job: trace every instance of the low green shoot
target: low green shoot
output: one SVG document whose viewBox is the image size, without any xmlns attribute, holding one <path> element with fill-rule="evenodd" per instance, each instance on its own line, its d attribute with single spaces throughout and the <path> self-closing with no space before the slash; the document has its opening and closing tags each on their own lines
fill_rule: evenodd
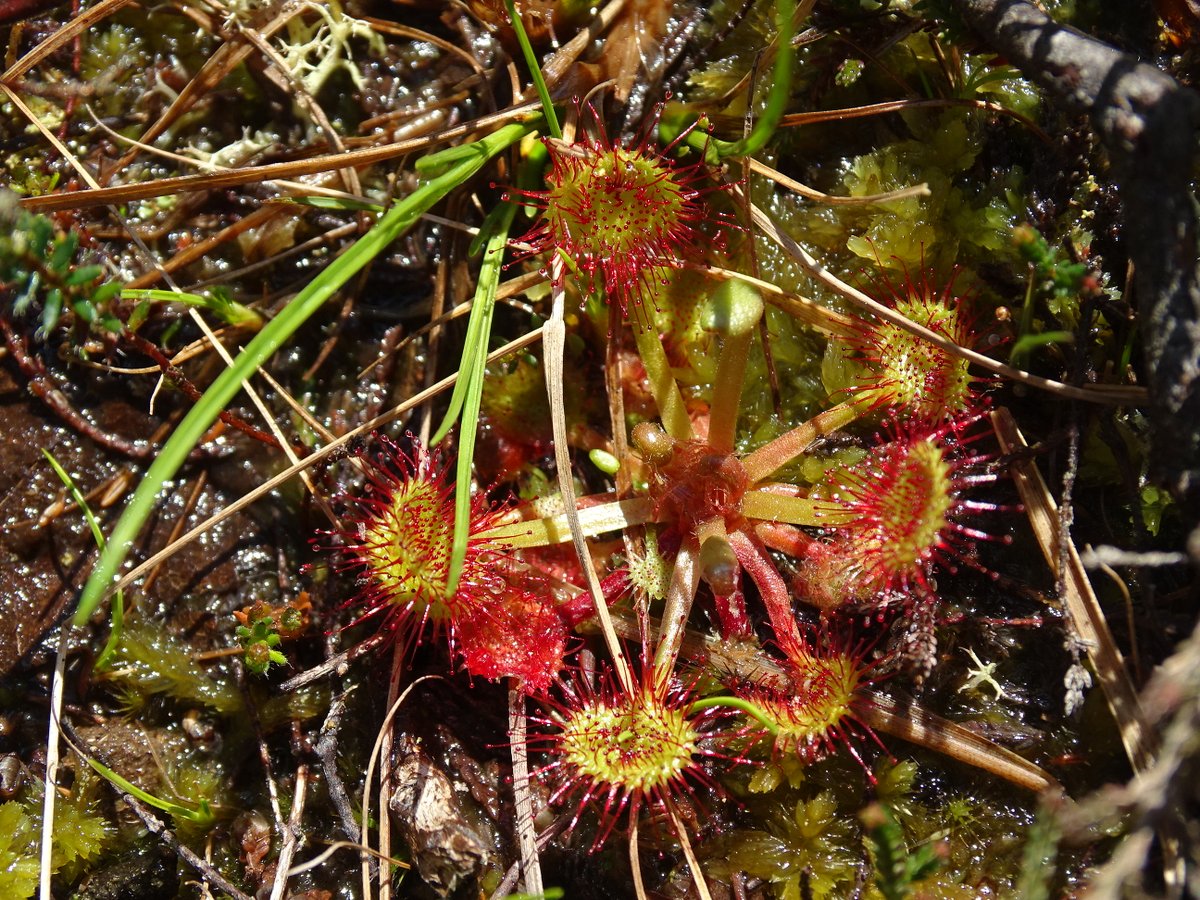
<svg viewBox="0 0 1200 900">
<path fill-rule="evenodd" d="M 160 798 L 136 786 L 108 767 L 96 760 L 81 753 L 86 762 L 101 776 L 124 792 L 134 797 L 147 805 L 166 813 L 178 821 L 182 820 L 193 824 L 202 830 L 211 826 L 215 820 L 215 816 L 206 800 L 201 800 L 196 808 L 184 805 Z"/>
<path fill-rule="evenodd" d="M 258 312 L 235 301 L 224 290 L 215 289 L 208 294 L 198 294 L 180 291 L 153 289 L 123 289 L 120 294 L 122 299 L 140 301 L 148 305 L 135 309 L 126 326 L 134 331 L 145 313 L 138 310 L 148 310 L 151 303 L 180 303 L 211 312 L 230 326 L 259 330 L 263 324 L 263 318 Z"/>
<path fill-rule="evenodd" d="M 277 649 L 283 639 L 275 628 L 273 618 L 268 616 L 253 620 L 250 624 L 236 626 L 235 634 L 244 652 L 243 662 L 247 670 L 257 675 L 265 675 L 272 664 L 285 665 L 289 662 L 282 652 Z"/>
</svg>

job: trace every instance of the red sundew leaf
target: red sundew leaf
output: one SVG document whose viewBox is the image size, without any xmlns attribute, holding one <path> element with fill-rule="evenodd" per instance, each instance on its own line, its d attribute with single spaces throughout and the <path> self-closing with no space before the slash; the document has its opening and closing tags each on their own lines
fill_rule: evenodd
<svg viewBox="0 0 1200 900">
<path fill-rule="evenodd" d="M 968 453 L 964 446 L 977 438 L 963 435 L 981 414 L 971 413 L 932 427 L 927 425 L 894 426 L 889 441 L 874 449 L 862 462 L 842 473 L 841 482 L 824 505 L 839 523 L 829 541 L 813 543 L 806 551 L 806 566 L 799 579 L 805 597 L 822 609 L 916 588 L 927 594 L 929 570 L 936 564 L 953 570 L 955 560 L 967 557 L 972 542 L 989 539 L 988 534 L 966 524 L 971 516 L 996 507 L 967 499 L 969 488 L 997 477 L 985 469 L 986 456 Z"/>
<path fill-rule="evenodd" d="M 504 571 L 509 558 L 506 545 L 477 536 L 496 524 L 504 510 L 490 505 L 481 497 L 472 498 L 469 546 L 458 588 L 452 596 L 446 595 L 455 513 L 454 495 L 449 476 L 452 467 L 417 443 L 409 454 L 385 437 L 380 437 L 381 454 L 361 457 L 367 465 L 367 484 L 361 493 L 343 497 L 350 509 L 345 530 L 333 533 L 333 549 L 340 555 L 339 571 L 353 571 L 359 575 L 359 592 L 348 604 L 365 608 L 358 621 L 377 615 L 384 617 L 383 626 L 397 632 L 408 645 L 421 641 L 426 623 L 432 621 L 436 630 L 445 630 L 453 644 L 459 623 L 477 614 L 505 591 Z"/>
<path fill-rule="evenodd" d="M 547 591 L 542 594 L 531 591 L 512 591 L 496 599 L 494 603 L 458 623 L 458 648 L 465 669 L 472 675 L 491 679 L 513 677 L 521 680 L 526 690 L 533 693 L 542 693 L 562 670 L 569 632 Z"/>
<path fill-rule="evenodd" d="M 595 136 L 586 134 L 574 143 L 544 139 L 551 159 L 544 191 L 510 190 L 510 194 L 543 211 L 542 219 L 521 240 L 534 248 L 530 255 L 563 252 L 582 279 L 584 288 L 591 293 L 602 289 L 623 317 L 631 304 L 637 305 L 667 270 L 704 257 L 707 247 L 723 248 L 726 229 L 734 226 L 727 217 L 710 211 L 705 196 L 722 189 L 701 159 L 682 165 L 669 156 L 683 136 L 661 151 L 650 137 L 658 115 L 632 147 L 609 139 L 593 107 L 587 106 Z M 716 226 L 716 236 L 705 234 L 706 223 Z"/>
<path fill-rule="evenodd" d="M 988 382 L 970 374 L 968 361 L 891 323 L 859 320 L 851 344 L 869 368 L 850 390 L 871 399 L 875 405 L 895 410 L 897 414 L 933 424 L 957 416 L 979 406 L 979 384 Z M 977 344 L 974 318 L 967 309 L 972 292 L 956 290 L 955 273 L 940 286 L 933 270 L 922 270 L 915 280 L 906 269 L 901 285 L 882 274 L 863 289 L 910 320 L 969 349 Z"/>
<path fill-rule="evenodd" d="M 737 761 L 720 750 L 726 735 L 717 727 L 724 714 L 714 708 L 691 712 L 695 694 L 677 683 L 656 685 L 651 672 L 644 668 L 630 694 L 621 689 L 607 670 L 595 688 L 580 675 L 561 681 L 561 699 L 546 696 L 547 714 L 530 718 L 541 730 L 530 735 L 531 748 L 547 753 L 552 760 L 534 774 L 556 784 L 551 803 L 560 805 L 578 797 L 570 827 L 575 828 L 585 808 L 597 807 L 601 821 L 591 849 L 599 849 L 627 811 L 632 819 L 646 809 L 668 813 L 698 803 L 695 786 L 703 786 L 706 792 L 719 790 L 706 769 L 705 761 L 720 758 Z"/>
<path fill-rule="evenodd" d="M 794 754 L 806 762 L 818 760 L 842 747 L 870 774 L 855 745 L 855 737 L 867 735 L 878 744 L 878 739 L 858 715 L 866 696 L 864 690 L 874 682 L 872 675 L 881 662 L 868 660 L 868 648 L 864 645 L 850 646 L 825 636 L 818 639 L 808 638 L 787 649 L 783 667 L 789 679 L 789 689 L 781 690 L 778 685 L 752 684 L 739 686 L 735 692 L 754 704 L 773 727 L 773 732 L 760 721 L 751 721 L 742 733 L 750 735 L 753 743 L 770 739 L 773 755 Z"/>
</svg>

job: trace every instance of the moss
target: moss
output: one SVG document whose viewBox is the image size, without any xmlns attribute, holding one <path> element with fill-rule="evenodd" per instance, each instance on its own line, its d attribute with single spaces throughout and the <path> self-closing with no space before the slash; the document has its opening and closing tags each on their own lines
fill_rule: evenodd
<svg viewBox="0 0 1200 900">
<path fill-rule="evenodd" d="M 103 781 L 88 769 L 81 773 L 71 793 L 57 797 L 54 814 L 54 844 L 52 852 L 52 866 L 54 871 L 70 881 L 101 856 L 115 838 L 115 828 L 100 811 L 100 806 Z"/>
<path fill-rule="evenodd" d="M 84 771 L 78 778 L 72 791 L 59 793 L 55 801 L 53 842 L 50 867 L 58 882 L 72 882 L 107 850 L 115 835 L 115 826 L 100 812 L 99 805 L 103 782 L 89 771 Z M 14 899 L 33 896 L 36 892 L 40 867 L 40 837 L 42 826 L 42 807 L 44 795 L 40 781 L 32 781 L 21 799 L 0 804 L 0 897 Z"/>
<path fill-rule="evenodd" d="M 5 156 L 0 166 L 6 177 L 8 189 L 22 196 L 37 196 L 51 192 L 57 187 L 60 177 L 59 173 L 47 171 L 43 158 L 28 155 L 22 152 L 17 152 Z"/>
<path fill-rule="evenodd" d="M 103 77 L 112 77 L 113 73 L 125 72 L 146 66 L 150 60 L 140 30 L 129 25 L 111 24 L 90 34 L 81 61 L 81 76 L 84 81 L 91 82 Z"/>
<path fill-rule="evenodd" d="M 1028 139 L 1023 127 L 1006 120 L 1000 129 L 977 109 L 957 108 L 909 110 L 870 118 L 852 130 L 846 122 L 785 129 L 777 139 L 778 168 L 824 191 L 859 197 L 927 183 L 931 193 L 868 206 L 825 206 L 803 201 L 762 178 L 751 178 L 753 200 L 814 252 L 831 271 L 852 275 L 864 260 L 898 270 L 905 266 L 916 272 L 929 264 L 948 272 L 953 264 L 968 269 L 1016 259 L 1009 235 L 1014 224 L 1026 217 L 1027 172 L 1032 159 L 1026 155 Z M 819 98 L 822 109 L 876 102 L 881 94 L 894 95 L 896 79 L 922 86 L 927 97 L 962 97 L 988 100 L 1027 114 L 1036 114 L 1036 92 L 1010 69 L 994 65 L 989 53 L 934 52 L 931 36 L 923 30 L 903 39 L 868 67 L 852 88 L 835 88 Z M 760 267 L 777 283 L 840 309 L 843 301 L 814 284 L 765 239 L 756 239 Z M 839 60 L 832 58 L 822 62 L 832 67 Z"/>
<path fill-rule="evenodd" d="M 700 101 L 734 96 L 736 103 L 744 98 L 745 91 L 737 89 L 742 80 L 755 66 L 762 51 L 771 41 L 774 34 L 774 0 L 760 0 L 753 4 L 732 32 L 721 44 L 721 53 L 715 54 L 702 66 L 689 75 L 689 96 Z M 744 4 L 737 2 L 718 2 L 713 4 L 708 17 L 714 31 L 727 28 L 731 17 L 742 14 Z M 736 115 L 736 107 L 725 111 Z"/>
<path fill-rule="evenodd" d="M 937 898 L 978 897 L 986 884 L 1000 896 L 1011 896 L 1021 869 L 1024 846 L 1031 815 L 1026 807 L 1033 799 L 999 795 L 978 782 L 960 786 L 928 781 L 930 774 L 926 769 L 922 785 L 915 763 L 906 762 L 893 767 L 880 767 L 876 796 L 892 808 L 903 830 L 905 841 L 910 848 L 940 843 L 941 864 L 938 870 L 914 884 L 914 896 Z"/>
<path fill-rule="evenodd" d="M 1041 104 L 1041 95 L 1033 84 L 1022 77 L 1014 67 L 997 64 L 997 59 L 986 53 L 960 54 L 961 80 L 962 87 L 958 94 L 966 99 L 983 99 L 998 103 L 1008 109 L 1031 118 L 1036 118 Z"/>
<path fill-rule="evenodd" d="M 823 338 L 803 327 L 791 316 L 781 310 L 767 308 L 766 318 L 771 357 L 775 366 L 781 395 L 781 404 L 777 415 L 773 402 L 765 356 L 759 345 L 750 356 L 739 416 L 739 433 L 754 435 L 753 440 L 738 448 L 743 452 L 759 445 L 766 434 L 810 418 L 827 404 L 827 395 L 821 383 L 819 366 L 823 351 Z"/>
<path fill-rule="evenodd" d="M 705 868 L 719 877 L 729 877 L 739 870 L 771 882 L 778 900 L 798 900 L 802 897 L 824 898 L 848 896 L 855 880 L 860 854 L 859 827 L 840 811 L 832 793 L 823 792 L 808 800 L 800 799 L 794 805 L 782 803 L 772 806 L 765 815 L 766 830 L 744 829 L 719 838 L 707 847 L 711 862 Z"/>
<path fill-rule="evenodd" d="M 911 800 L 911 794 L 918 772 L 917 764 L 909 759 L 903 761 L 883 762 L 876 768 L 874 790 L 876 800 L 893 811 L 901 821 L 913 814 L 913 806 Z"/>
<path fill-rule="evenodd" d="M 37 889 L 39 868 L 37 830 L 34 822 L 25 812 L 19 803 L 10 801 L 0 805 L 0 896 L 19 900 L 33 895 Z"/>
<path fill-rule="evenodd" d="M 242 699 L 235 687 L 223 679 L 214 679 L 193 660 L 190 650 L 174 637 L 148 623 L 142 622 L 126 626 L 112 669 L 107 676 L 127 689 L 133 689 L 145 695 L 164 694 L 178 700 L 200 704 L 225 714 L 237 712 L 242 708 Z"/>
<path fill-rule="evenodd" d="M 522 356 L 511 362 L 499 362 L 489 366 L 481 403 L 481 419 L 507 441 L 546 442 L 551 438 L 550 411 L 539 361 Z"/>
<path fill-rule="evenodd" d="M 171 791 L 166 798 L 204 811 L 205 804 L 213 813 L 232 814 L 230 809 L 222 809 L 223 800 L 230 802 L 225 791 L 227 784 L 225 765 L 205 753 L 186 751 L 170 755 L 166 762 L 167 770 L 166 774 Z M 194 844 L 202 840 L 212 827 L 213 821 L 208 815 L 200 815 L 194 818 L 179 816 L 174 818 L 174 825 L 181 839 Z"/>
<path fill-rule="evenodd" d="M 774 791 L 785 783 L 792 787 L 796 787 L 803 783 L 807 762 L 792 754 L 787 754 L 775 759 L 771 759 L 756 767 L 747 782 L 747 789 L 753 794 L 765 794 Z"/>
<path fill-rule="evenodd" d="M 878 260 L 890 268 L 900 264 L 917 271 L 928 263 L 947 269 L 957 256 L 959 241 L 971 238 L 957 233 L 957 221 L 977 214 L 968 206 L 954 179 L 972 166 L 980 149 L 974 121 L 968 122 L 968 113 L 956 108 L 935 114 L 914 113 L 904 116 L 916 138 L 896 142 L 854 160 L 843 180 L 847 193 L 857 198 L 927 183 L 929 196 L 909 197 L 874 206 L 864 217 L 864 227 L 847 241 L 847 248 L 863 259 Z M 986 242 L 995 243 L 995 237 L 976 226 Z"/>
<path fill-rule="evenodd" d="M 877 802 L 891 810 L 903 833 L 904 844 L 911 852 L 921 847 L 938 845 L 939 868 L 912 883 L 910 897 L 934 900 L 972 900 L 980 896 L 1012 896 L 1019 874 L 1030 815 L 1022 803 L 1026 798 L 1011 797 L 1006 802 L 978 782 L 958 788 L 941 782 L 927 783 L 931 773 L 910 760 L 883 764 L 876 766 L 874 794 Z M 874 899 L 881 896 L 873 887 L 863 896 Z"/>
</svg>

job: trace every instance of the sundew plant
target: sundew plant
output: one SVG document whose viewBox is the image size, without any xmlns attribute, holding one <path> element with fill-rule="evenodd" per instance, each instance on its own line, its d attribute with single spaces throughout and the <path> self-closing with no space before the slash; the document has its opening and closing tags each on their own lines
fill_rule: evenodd
<svg viewBox="0 0 1200 900">
<path fill-rule="evenodd" d="M 1195 685 L 1138 690 L 1192 626 L 1186 482 L 1165 478 L 1149 421 L 1162 404 L 1144 385 L 1133 270 L 1107 155 L 977 2 L 519 2 L 255 5 L 186 0 L 134 13 L 119 1 L 10 26 L 5 92 L 8 192 L 0 200 L 0 330 L 15 391 L 12 451 L 0 453 L 14 510 L 6 525 L 17 607 L 0 691 L 25 724 L 0 731 L 0 812 L 16 835 L 0 845 L 0 895 L 83 893 L 102 874 L 132 897 L 134 859 L 153 855 L 154 896 L 466 896 L 1047 897 L 1168 890 L 1195 865 L 1185 811 L 1166 801 L 1194 764 Z M 1191 53 L 1187 16 L 1126 37 L 1146 54 Z M 1128 22 L 1083 2 L 1068 10 L 1097 54 Z M 53 482 L 19 453 L 52 442 Z M 1155 786 L 1097 793 L 1104 782 L 1150 774 Z M 1188 671 L 1188 643 L 1166 665 Z M 37 715 L 19 698 L 38 685 Z"/>
</svg>

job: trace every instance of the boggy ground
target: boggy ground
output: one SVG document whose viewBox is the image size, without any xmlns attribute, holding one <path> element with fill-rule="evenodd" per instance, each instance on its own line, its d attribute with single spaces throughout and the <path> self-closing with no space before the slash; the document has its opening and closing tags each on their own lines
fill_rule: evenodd
<svg viewBox="0 0 1200 900">
<path fill-rule="evenodd" d="M 575 243 L 563 274 L 535 227 L 538 208 L 557 201 L 536 141 L 500 140 L 529 74 L 501 4 L 101 6 L 76 42 L 67 10 L 0 10 L 8 24 L 3 167 L 26 212 L 5 201 L 0 529 L 0 897 L 34 896 L 44 871 L 54 897 L 473 895 L 560 889 L 565 896 L 956 897 L 1172 896 L 1178 872 L 1195 879 L 1196 581 L 1185 551 L 1196 517 L 1184 478 L 1196 430 L 1152 378 L 1190 351 L 1142 354 L 1167 292 L 1132 275 L 1164 264 L 1186 280 L 1195 255 L 1148 263 L 1129 231 L 1128 163 L 1101 124 L 1069 105 L 983 17 L 992 3 L 799 3 L 792 72 L 778 68 L 776 4 L 610 4 L 599 21 L 577 4 L 527 4 L 523 16 L 569 132 L 547 152 L 562 168 L 617 139 L 665 162 L 689 142 L 666 135 L 687 112 L 710 116 L 677 165 L 697 193 L 689 239 L 606 282 L 603 255 Z M 109 535 L 154 458 L 224 368 L 184 304 L 129 291 L 179 285 L 230 350 L 244 346 L 371 241 L 380 207 L 399 206 L 450 170 L 457 179 L 313 303 L 253 379 L 280 430 L 274 439 L 245 394 L 217 404 L 233 414 L 186 447 L 126 552 L 140 563 L 287 468 L 347 434 L 509 340 L 525 346 L 486 368 L 474 455 L 475 521 L 459 591 L 445 594 L 458 427 L 439 446 L 445 494 L 393 513 L 403 545 L 433 517 L 429 583 L 371 570 L 369 546 L 388 546 L 364 501 L 372 465 L 389 492 L 413 481 L 448 403 L 445 391 L 380 425 L 399 445 L 389 464 L 380 438 L 364 434 L 210 527 L 123 588 L 124 622 L 112 640 L 111 597 L 79 627 L 67 626 L 97 557 L 91 528 L 41 452 L 55 456 Z M 965 309 L 965 332 L 928 320 L 934 331 L 1034 379 L 964 363 L 969 429 L 909 418 L 870 375 L 882 355 L 882 320 L 804 266 L 796 242 L 831 274 L 910 319 L 934 307 L 905 303 L 926 280 L 937 309 Z M 961 480 L 908 569 L 880 575 L 885 513 L 869 485 L 894 476 L 886 449 L 941 428 Z M 1183 7 L 1123 10 L 1085 2 L 1049 5 L 1052 15 L 1190 85 L 1196 22 Z M 615 629 L 605 641 L 558 503 L 553 413 L 563 416 L 581 519 Z M 493 267 L 471 251 L 472 234 L 505 193 L 532 201 L 507 230 L 528 240 Z M 559 289 L 565 295 L 565 377 L 558 411 L 546 399 L 540 332 Z M 449 319 L 490 277 L 500 284 L 490 343 Z M 770 86 L 786 77 L 781 119 L 757 148 L 738 144 L 747 121 L 771 116 Z M 38 857 L 47 772 L 59 751 L 49 865 Z M 333 842 L 362 842 L 400 861 L 390 877 L 346 846 L 299 872 Z M 714 267 L 757 276 L 756 302 L 722 294 Z M 459 142 L 493 154 L 477 171 L 429 153 Z M 785 457 L 791 428 L 814 420 L 830 427 Z M 173 152 L 252 174 L 214 174 L 117 136 Z M 837 198 L 900 194 L 856 206 L 799 193 L 796 181 Z M 57 137 L 108 194 L 97 194 L 52 144 Z M 571 101 L 611 78 L 593 97 L 605 133 Z M 657 642 L 664 595 L 684 617 Z M 787 464 L 742 480 L 757 451 Z M 589 292 L 633 299 L 622 319 Z M 942 366 L 945 354 L 915 342 L 908 354 Z M 679 771 L 635 774 L 655 753 Z M 878 531 L 853 530 L 864 508 Z M 381 728 L 386 762 L 371 762 Z"/>
</svg>

